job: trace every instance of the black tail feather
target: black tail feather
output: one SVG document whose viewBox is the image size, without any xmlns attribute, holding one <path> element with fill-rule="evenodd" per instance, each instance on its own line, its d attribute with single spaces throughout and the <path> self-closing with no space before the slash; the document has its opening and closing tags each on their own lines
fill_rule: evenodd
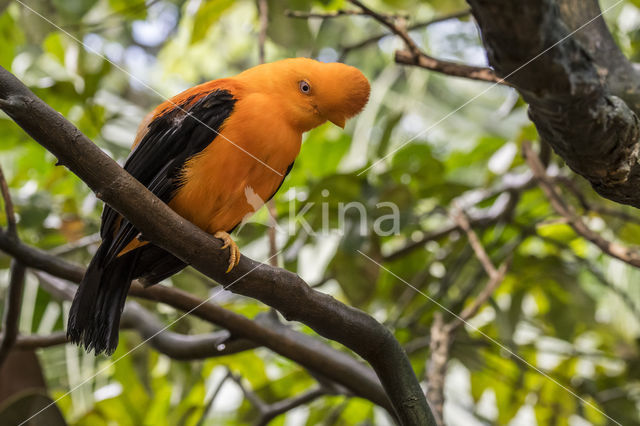
<svg viewBox="0 0 640 426">
<path fill-rule="evenodd" d="M 85 347 L 87 351 L 94 350 L 96 355 L 102 352 L 109 354 L 113 353 L 117 347 L 120 318 L 131 283 L 137 259 L 139 255 L 139 250 L 135 250 L 119 257 L 106 261 L 104 257 L 110 245 L 103 243 L 98 250 L 88 267 L 74 298 L 70 312 L 67 330 L 67 334 L 70 340 Z"/>
<path fill-rule="evenodd" d="M 146 287 L 153 285 L 175 274 L 186 267 L 188 265 L 168 252 L 152 244 L 148 244 L 142 248 L 134 273 L 134 277 L 139 279 L 140 282 Z"/>
</svg>

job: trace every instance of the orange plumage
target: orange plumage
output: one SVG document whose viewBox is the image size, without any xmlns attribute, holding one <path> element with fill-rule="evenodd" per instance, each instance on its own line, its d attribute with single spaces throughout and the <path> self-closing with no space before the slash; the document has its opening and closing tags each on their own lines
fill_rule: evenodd
<svg viewBox="0 0 640 426">
<path fill-rule="evenodd" d="M 208 82 L 189 89 L 158 106 L 141 124 L 125 168 L 179 214 L 204 230 L 224 239 L 231 248 L 230 270 L 237 262 L 240 254 L 228 235 L 254 207 L 247 200 L 246 192 L 248 187 L 264 201 L 272 197 L 280 186 L 299 152 L 303 133 L 327 121 L 331 121 L 341 127 L 364 107 L 369 95 L 369 84 L 363 74 L 355 68 L 340 63 L 321 63 L 307 58 L 295 58 L 257 66 L 232 77 Z M 143 239 L 132 224 L 108 207 L 104 209 L 101 233 L 103 242 L 91 263 L 76 295 L 70 314 L 68 332 L 70 339 L 98 352 L 112 352 L 117 345 L 119 318 L 131 280 L 139 277 L 147 284 L 153 284 L 177 272 L 186 265 L 169 253 Z"/>
</svg>

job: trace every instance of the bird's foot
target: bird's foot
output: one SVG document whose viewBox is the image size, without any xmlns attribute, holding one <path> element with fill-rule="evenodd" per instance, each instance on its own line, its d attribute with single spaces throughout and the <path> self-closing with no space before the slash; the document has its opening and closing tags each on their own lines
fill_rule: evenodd
<svg viewBox="0 0 640 426">
<path fill-rule="evenodd" d="M 215 238 L 221 239 L 224 243 L 221 249 L 229 247 L 230 253 L 229 262 L 229 266 L 226 272 L 227 273 L 229 272 L 239 263 L 241 255 L 240 251 L 236 243 L 232 239 L 228 233 L 224 231 L 219 231 L 214 234 Z"/>
</svg>

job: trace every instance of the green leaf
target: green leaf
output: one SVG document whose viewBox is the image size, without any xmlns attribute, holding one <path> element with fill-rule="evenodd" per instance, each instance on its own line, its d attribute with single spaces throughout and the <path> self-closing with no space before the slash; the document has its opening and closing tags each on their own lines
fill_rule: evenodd
<svg viewBox="0 0 640 426">
<path fill-rule="evenodd" d="M 195 15 L 190 42 L 192 45 L 201 41 L 202 41 L 210 29 L 235 2 L 232 0 L 211 0 L 207 1 L 203 1 Z"/>
</svg>

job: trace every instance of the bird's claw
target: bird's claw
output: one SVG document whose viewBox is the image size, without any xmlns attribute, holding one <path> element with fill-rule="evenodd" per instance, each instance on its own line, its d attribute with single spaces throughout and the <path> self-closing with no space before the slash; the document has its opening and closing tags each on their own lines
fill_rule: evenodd
<svg viewBox="0 0 640 426">
<path fill-rule="evenodd" d="M 228 233 L 224 231 L 219 231 L 214 234 L 214 237 L 222 240 L 224 244 L 220 249 L 226 249 L 228 246 L 230 251 L 229 262 L 229 266 L 225 273 L 229 272 L 239 263 L 241 255 L 240 251 L 237 245 Z"/>
</svg>

